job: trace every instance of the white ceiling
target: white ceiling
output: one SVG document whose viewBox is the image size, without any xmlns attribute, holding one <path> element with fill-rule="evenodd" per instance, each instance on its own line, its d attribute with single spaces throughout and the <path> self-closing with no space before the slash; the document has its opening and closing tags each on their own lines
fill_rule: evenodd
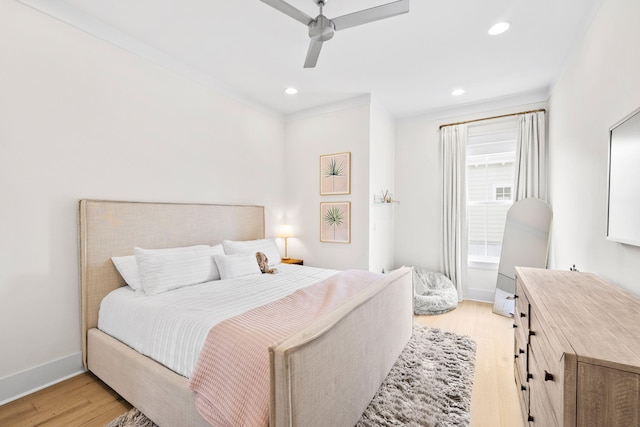
<svg viewBox="0 0 640 427">
<path fill-rule="evenodd" d="M 306 26 L 257 0 L 19 0 L 106 40 L 243 100 L 284 115 L 288 115 L 369 94 L 393 115 L 399 117 L 450 109 L 502 98 L 534 93 L 545 99 L 567 60 L 584 33 L 602 0 L 412 0 L 408 14 L 336 32 L 335 37 L 324 44 L 316 69 L 303 69 L 309 39 Z M 323 13 L 330 18 L 386 3 L 391 0 L 328 0 Z M 290 4 L 315 17 L 318 11 L 313 0 L 289 0 Z M 500 36 L 488 36 L 487 29 L 498 21 L 510 21 L 511 29 Z M 300 92 L 294 96 L 284 95 L 284 88 L 294 85 Z M 467 90 L 463 96 L 453 97 L 450 92 L 459 86 Z"/>
</svg>

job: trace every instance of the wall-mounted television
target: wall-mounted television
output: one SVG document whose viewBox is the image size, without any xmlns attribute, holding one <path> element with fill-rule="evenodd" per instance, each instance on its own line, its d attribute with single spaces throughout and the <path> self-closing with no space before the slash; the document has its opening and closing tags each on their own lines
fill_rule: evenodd
<svg viewBox="0 0 640 427">
<path fill-rule="evenodd" d="M 607 239 L 618 242 L 632 245 L 640 246 L 640 107 L 611 127 L 609 133 L 608 201 L 607 230 Z"/>
</svg>

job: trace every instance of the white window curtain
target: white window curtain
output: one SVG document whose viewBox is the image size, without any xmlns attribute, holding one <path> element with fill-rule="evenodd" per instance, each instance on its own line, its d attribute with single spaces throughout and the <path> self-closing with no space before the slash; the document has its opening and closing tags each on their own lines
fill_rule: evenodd
<svg viewBox="0 0 640 427">
<path fill-rule="evenodd" d="M 522 114 L 519 118 L 518 137 L 517 142 L 515 168 L 515 177 L 514 200 L 515 201 L 527 198 L 537 198 L 547 201 L 547 176 L 546 143 L 545 111 Z"/>
<path fill-rule="evenodd" d="M 442 158 L 443 182 L 443 234 L 442 238 L 443 250 L 443 273 L 450 278 L 456 286 L 459 300 L 462 300 L 466 292 L 467 248 L 466 203 L 466 160 L 467 126 L 462 124 L 442 127 L 440 131 Z"/>
</svg>

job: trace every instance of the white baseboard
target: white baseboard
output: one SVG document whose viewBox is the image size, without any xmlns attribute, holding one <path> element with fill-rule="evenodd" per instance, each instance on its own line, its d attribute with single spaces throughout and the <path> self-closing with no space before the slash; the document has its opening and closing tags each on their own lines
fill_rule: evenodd
<svg viewBox="0 0 640 427">
<path fill-rule="evenodd" d="M 467 289 L 466 299 L 485 302 L 493 303 L 494 299 L 494 291 L 490 290 L 474 288 Z"/>
<path fill-rule="evenodd" d="M 7 403 L 82 373 L 86 371 L 82 366 L 82 357 L 81 353 L 76 353 L 57 360 L 32 368 L 4 378 L 0 378 L 0 406 Z"/>
</svg>

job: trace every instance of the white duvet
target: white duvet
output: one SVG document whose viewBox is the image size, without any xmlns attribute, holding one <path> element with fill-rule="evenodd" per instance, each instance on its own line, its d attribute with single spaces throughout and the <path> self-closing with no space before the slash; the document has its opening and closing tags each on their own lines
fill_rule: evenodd
<svg viewBox="0 0 640 427">
<path fill-rule="evenodd" d="M 189 377 L 195 365 L 209 330 L 218 323 L 256 307 L 284 297 L 300 289 L 316 283 L 338 272 L 337 271 L 286 264 L 278 264 L 278 273 L 248 276 L 227 280 L 218 280 L 190 286 L 151 296 L 136 292 L 126 285 L 109 293 L 101 303 L 99 315 L 98 328 L 143 354 L 157 361 L 183 376 Z"/>
</svg>

